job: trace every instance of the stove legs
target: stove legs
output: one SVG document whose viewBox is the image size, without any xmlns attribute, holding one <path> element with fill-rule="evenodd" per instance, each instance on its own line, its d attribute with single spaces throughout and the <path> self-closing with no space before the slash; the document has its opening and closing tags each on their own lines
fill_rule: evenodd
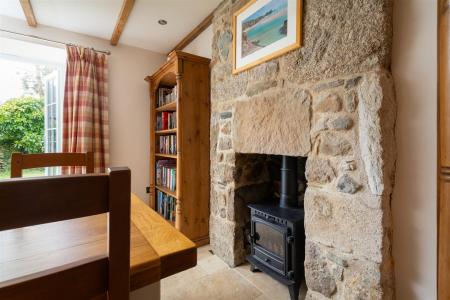
<svg viewBox="0 0 450 300">
<path fill-rule="evenodd" d="M 254 273 L 256 272 L 260 272 L 260 271 L 255 265 L 251 264 L 250 265 L 250 271 Z"/>
<path fill-rule="evenodd" d="M 300 288 L 300 284 L 296 284 L 292 285 L 289 285 L 289 289 L 290 297 L 291 300 L 298 300 Z"/>
<path fill-rule="evenodd" d="M 289 276 L 293 278 L 288 278 L 288 276 L 282 276 L 277 272 L 265 265 L 253 256 L 247 256 L 247 260 L 250 264 L 250 268 L 251 272 L 259 272 L 261 271 L 265 273 L 286 286 L 289 290 L 290 300 L 298 300 L 301 286 L 302 282 L 304 282 L 303 272 L 299 273 L 300 277 Z M 303 264 L 302 265 L 303 268 Z"/>
</svg>

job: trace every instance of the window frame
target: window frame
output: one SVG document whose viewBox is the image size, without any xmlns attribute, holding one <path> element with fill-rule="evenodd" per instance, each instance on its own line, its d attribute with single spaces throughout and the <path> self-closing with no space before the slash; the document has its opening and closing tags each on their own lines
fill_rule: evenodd
<svg viewBox="0 0 450 300">
<path fill-rule="evenodd" d="M 19 62 L 32 64 L 39 65 L 45 65 L 50 66 L 55 68 L 55 72 L 57 72 L 56 78 L 58 86 L 58 96 L 56 104 L 57 109 L 58 113 L 57 122 L 57 139 L 56 152 L 62 152 L 63 122 L 63 111 L 65 82 L 66 66 L 63 62 L 59 63 L 54 61 L 37 58 L 25 57 L 20 55 L 16 55 L 8 53 L 2 53 L 0 48 L 0 59 L 9 60 Z M 47 120 L 47 105 L 46 100 L 44 95 L 44 153 L 48 153 L 46 145 L 47 141 L 47 128 L 46 124 Z M 55 170 L 50 170 L 50 168 L 45 168 L 45 174 L 47 175 L 55 173 L 59 173 L 59 168 L 51 168 Z M 46 89 L 46 76 L 43 79 L 45 86 L 44 88 Z"/>
</svg>

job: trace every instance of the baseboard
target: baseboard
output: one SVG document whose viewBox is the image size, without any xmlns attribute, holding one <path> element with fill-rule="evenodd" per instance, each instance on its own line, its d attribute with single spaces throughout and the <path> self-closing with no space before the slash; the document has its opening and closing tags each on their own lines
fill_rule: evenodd
<svg viewBox="0 0 450 300">
<path fill-rule="evenodd" d="M 202 237 L 192 240 L 196 245 L 198 247 L 196 248 L 209 244 L 209 236 L 204 236 L 206 237 Z"/>
</svg>

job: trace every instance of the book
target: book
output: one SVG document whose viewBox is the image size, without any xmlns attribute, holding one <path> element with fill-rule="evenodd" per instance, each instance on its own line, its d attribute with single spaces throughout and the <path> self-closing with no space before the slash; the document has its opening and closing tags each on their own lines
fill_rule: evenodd
<svg viewBox="0 0 450 300">
<path fill-rule="evenodd" d="M 160 136 L 159 139 L 159 153 L 164 154 L 177 154 L 177 139 L 176 135 L 169 135 L 165 136 Z"/>
<path fill-rule="evenodd" d="M 176 189 L 176 162 L 173 160 L 158 160 L 156 163 L 156 185 L 162 187 L 166 188 L 171 191 L 175 191 Z"/>
<path fill-rule="evenodd" d="M 161 113 L 157 113 L 156 120 L 156 130 L 160 130 L 175 129 L 177 125 L 176 124 L 176 112 L 159 112 Z"/>
<path fill-rule="evenodd" d="M 162 130 L 167 130 L 168 113 L 166 112 L 162 112 Z"/>
<path fill-rule="evenodd" d="M 178 96 L 178 93 L 177 86 L 172 87 L 174 88 L 158 88 L 157 99 L 157 107 L 159 107 L 176 101 Z"/>
<path fill-rule="evenodd" d="M 176 216 L 176 199 L 173 197 L 161 191 L 157 191 L 156 198 L 156 202 L 157 200 L 156 206 L 158 213 L 162 216 L 167 220 L 169 220 L 173 222 L 175 222 Z"/>
</svg>

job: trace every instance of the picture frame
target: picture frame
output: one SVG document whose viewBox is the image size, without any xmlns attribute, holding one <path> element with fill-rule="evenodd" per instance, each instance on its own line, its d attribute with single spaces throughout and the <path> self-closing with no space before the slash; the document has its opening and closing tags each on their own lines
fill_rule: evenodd
<svg viewBox="0 0 450 300">
<path fill-rule="evenodd" d="M 243 71 L 280 56 L 288 52 L 301 47 L 302 29 L 302 0 L 251 0 L 243 7 L 233 14 L 233 68 L 232 73 L 237 74 Z"/>
</svg>

